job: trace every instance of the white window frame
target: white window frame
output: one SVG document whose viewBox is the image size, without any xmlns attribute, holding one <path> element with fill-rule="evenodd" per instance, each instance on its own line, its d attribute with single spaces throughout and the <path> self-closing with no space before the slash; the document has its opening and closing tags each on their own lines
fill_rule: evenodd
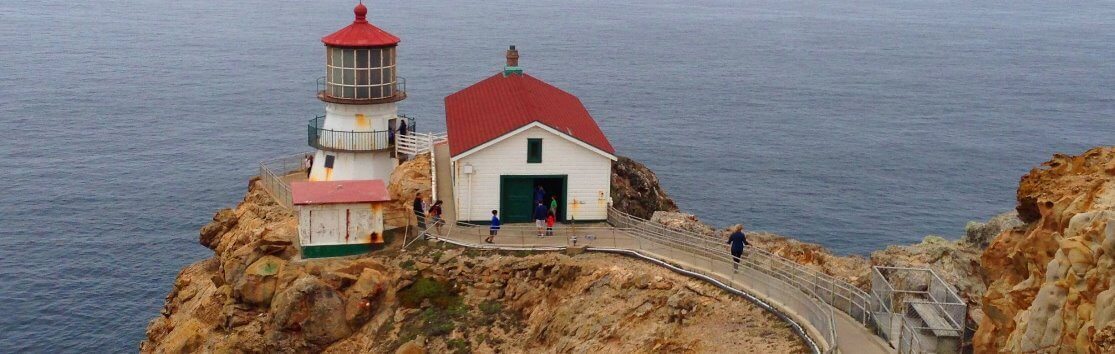
<svg viewBox="0 0 1115 354">
<path fill-rule="evenodd" d="M 378 99 L 390 97 L 396 94 L 398 90 L 395 86 L 397 82 L 395 47 L 369 48 L 347 48 L 326 46 L 326 64 L 327 69 L 326 82 L 326 92 L 333 97 L 347 99 Z M 359 56 L 358 51 L 366 52 L 366 60 L 363 67 L 358 67 L 356 60 Z M 369 84 L 359 84 L 359 71 L 366 71 Z M 372 52 L 379 53 L 379 67 L 372 67 Z M 352 84 L 344 84 L 345 72 L 351 72 L 352 78 Z M 371 83 L 374 71 L 380 71 L 380 80 L 375 83 Z M 361 97 L 360 89 L 367 89 L 367 97 Z M 379 95 L 372 94 L 377 91 L 372 88 L 390 87 L 378 91 Z M 340 72 L 340 77 L 335 77 L 335 71 Z M 351 95 L 347 93 L 346 89 L 352 89 Z M 346 52 L 351 53 L 351 57 L 345 56 Z M 385 73 L 391 77 L 384 78 Z M 345 60 L 350 58 L 352 62 Z"/>
</svg>

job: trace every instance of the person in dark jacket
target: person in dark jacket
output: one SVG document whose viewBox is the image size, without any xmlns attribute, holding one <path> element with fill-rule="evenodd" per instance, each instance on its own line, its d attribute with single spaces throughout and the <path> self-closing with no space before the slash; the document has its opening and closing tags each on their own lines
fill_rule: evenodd
<svg viewBox="0 0 1115 354">
<path fill-rule="evenodd" d="M 727 243 L 731 245 L 730 250 L 734 262 L 733 267 L 734 272 L 738 270 L 739 263 L 744 250 L 744 246 L 750 246 L 750 243 L 747 241 L 746 236 L 743 232 L 743 224 L 738 224 L 733 227 L 733 232 L 729 237 Z"/>
<path fill-rule="evenodd" d="M 546 192 L 544 188 L 540 185 L 536 187 L 536 189 L 534 197 L 536 203 L 541 203 L 545 201 Z"/>
<path fill-rule="evenodd" d="M 543 204 L 543 200 L 537 201 L 535 209 L 533 214 L 534 214 L 535 223 L 538 230 L 537 237 L 542 237 L 544 234 L 545 225 L 545 221 L 548 215 L 548 209 Z"/>
<path fill-rule="evenodd" d="M 490 243 L 494 243 L 493 238 L 497 235 L 501 225 L 501 222 L 498 216 L 498 210 L 491 210 L 492 215 L 489 236 L 485 240 L 485 242 Z"/>
<path fill-rule="evenodd" d="M 413 212 L 416 217 L 418 229 L 422 232 L 426 231 L 425 230 L 425 216 L 426 211 L 424 206 L 424 202 L 420 193 L 416 193 L 414 199 L 412 203 Z"/>
</svg>

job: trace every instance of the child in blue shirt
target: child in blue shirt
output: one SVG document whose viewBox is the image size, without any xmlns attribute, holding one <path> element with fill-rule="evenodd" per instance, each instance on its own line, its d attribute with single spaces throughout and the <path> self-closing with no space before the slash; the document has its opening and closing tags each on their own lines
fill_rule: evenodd
<svg viewBox="0 0 1115 354">
<path fill-rule="evenodd" d="M 485 242 L 490 243 L 494 243 L 493 239 L 497 234 L 500 228 L 501 224 L 500 220 L 498 216 L 498 210 L 491 210 L 492 215 L 491 224 L 489 232 L 489 236 L 485 240 Z"/>
</svg>

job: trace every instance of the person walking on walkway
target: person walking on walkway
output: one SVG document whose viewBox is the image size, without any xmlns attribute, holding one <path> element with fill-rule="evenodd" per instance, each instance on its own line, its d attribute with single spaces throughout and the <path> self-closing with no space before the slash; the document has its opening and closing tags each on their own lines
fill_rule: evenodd
<svg viewBox="0 0 1115 354">
<path fill-rule="evenodd" d="M 731 245 L 730 250 L 733 260 L 733 272 L 737 272 L 740 260 L 744 250 L 744 246 L 750 246 L 750 243 L 747 241 L 746 236 L 743 232 L 743 224 L 738 224 L 732 227 L 733 233 L 728 238 L 727 243 Z"/>
<path fill-rule="evenodd" d="M 489 236 L 485 240 L 485 242 L 490 243 L 494 243 L 493 239 L 497 235 L 501 225 L 501 222 L 498 216 L 498 210 L 491 210 L 492 215 L 491 222 L 489 233 Z"/>
<path fill-rule="evenodd" d="M 534 212 L 534 218 L 538 233 L 537 234 L 538 237 L 542 237 L 544 234 L 545 221 L 547 217 L 548 211 L 541 200 L 538 200 Z"/>
</svg>

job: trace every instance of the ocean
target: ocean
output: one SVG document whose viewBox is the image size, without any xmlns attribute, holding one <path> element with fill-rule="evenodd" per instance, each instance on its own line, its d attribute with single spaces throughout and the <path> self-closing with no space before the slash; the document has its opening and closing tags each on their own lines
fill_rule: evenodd
<svg viewBox="0 0 1115 354">
<path fill-rule="evenodd" d="M 443 97 L 501 70 L 505 47 L 517 44 L 525 71 L 579 96 L 619 151 L 651 167 L 680 207 L 718 226 L 738 223 L 824 245 L 841 254 L 864 254 L 891 244 L 915 243 L 929 233 L 959 238 L 967 221 L 984 219 L 1013 208 L 1018 178 L 1054 153 L 1075 153 L 1115 141 L 1115 7 L 1110 1 L 1028 1 L 998 2 L 885 0 L 789 1 L 720 0 L 470 1 L 368 1 L 370 21 L 401 37 L 398 72 L 407 79 L 408 96 L 400 110 L 417 119 L 419 131 L 444 131 Z M 0 1 L 0 130 L 13 135 L 0 141 L 0 352 L 114 352 L 135 350 L 149 320 L 157 316 L 179 268 L 212 255 L 197 243 L 197 232 L 219 208 L 236 205 L 261 159 L 306 151 L 305 122 L 324 110 L 312 93 L 324 66 L 320 37 L 351 23 L 354 1 Z"/>
</svg>

